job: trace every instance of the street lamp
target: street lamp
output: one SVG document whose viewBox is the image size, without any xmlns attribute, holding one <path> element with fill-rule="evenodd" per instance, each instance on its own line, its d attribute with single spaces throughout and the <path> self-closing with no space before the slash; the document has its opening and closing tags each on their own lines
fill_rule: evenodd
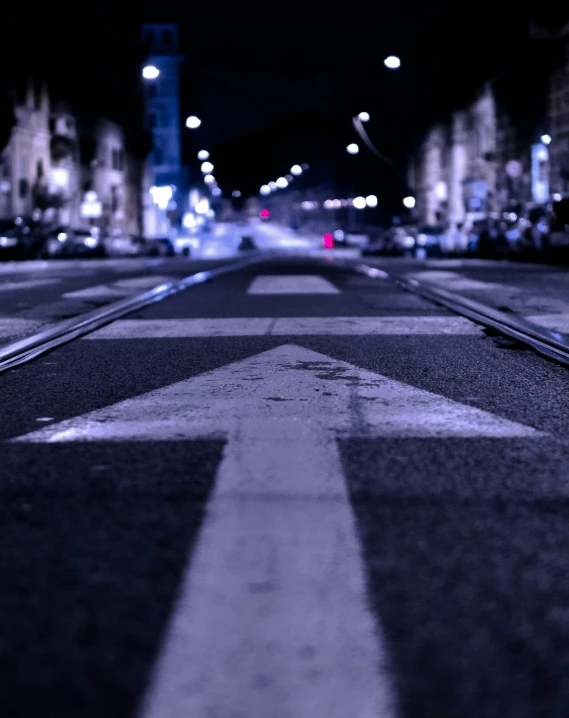
<svg viewBox="0 0 569 718">
<path fill-rule="evenodd" d="M 370 195 L 365 198 L 365 202 L 368 207 L 373 208 L 377 207 L 378 203 L 378 199 L 376 195 Z"/>
<path fill-rule="evenodd" d="M 276 191 L 274 190 L 278 189 L 277 183 L 273 181 L 272 181 L 268 183 L 271 190 L 272 191 Z"/>
<path fill-rule="evenodd" d="M 301 175 L 303 171 L 301 166 L 299 165 L 293 165 L 290 170 L 291 174 L 295 176 L 297 176 Z"/>
<path fill-rule="evenodd" d="M 206 150 L 200 150 L 197 155 L 198 159 L 202 161 L 207 160 L 209 159 L 210 155 L 210 153 Z"/>
<path fill-rule="evenodd" d="M 218 187 L 214 187 L 212 190 L 212 195 L 216 197 L 218 197 L 222 195 L 222 190 Z"/>
<path fill-rule="evenodd" d="M 202 173 L 208 174 L 212 172 L 214 168 L 214 166 L 211 162 L 207 161 L 202 163 L 201 168 Z"/>
<path fill-rule="evenodd" d="M 237 190 L 236 190 L 232 192 L 232 197 L 236 198 L 240 198 L 241 196 L 241 192 Z"/>
<path fill-rule="evenodd" d="M 370 116 L 369 113 L 365 112 L 361 112 L 358 114 L 358 118 L 359 118 L 361 122 L 367 122 L 370 120 Z"/>
<path fill-rule="evenodd" d="M 189 116 L 186 120 L 186 126 L 190 129 L 194 129 L 198 128 L 201 124 L 201 120 L 198 117 L 194 116 Z"/>
<path fill-rule="evenodd" d="M 215 182 L 215 179 L 213 175 L 209 174 L 206 174 L 204 178 L 204 182 L 207 184 L 211 184 Z"/>
<path fill-rule="evenodd" d="M 289 183 L 288 184 L 288 180 L 284 177 L 279 177 L 276 182 L 277 187 L 283 189 L 287 187 Z"/>
<path fill-rule="evenodd" d="M 411 196 L 408 196 L 403 199 L 403 205 L 407 208 L 412 210 L 415 206 L 416 202 L 415 198 Z"/>
<path fill-rule="evenodd" d="M 260 189 L 260 191 L 261 195 L 266 196 L 270 194 L 271 193 L 271 189 L 269 185 L 263 185 Z"/>
<path fill-rule="evenodd" d="M 363 196 L 359 196 L 353 199 L 353 206 L 357 209 L 364 209 L 366 206 L 366 200 Z"/>
<path fill-rule="evenodd" d="M 552 141 L 552 137 L 548 134 L 543 134 L 541 137 L 541 142 L 546 145 L 549 145 Z"/>
<path fill-rule="evenodd" d="M 143 78 L 149 80 L 154 80 L 161 74 L 158 68 L 152 65 L 148 65 L 143 68 L 142 73 Z"/>
<path fill-rule="evenodd" d="M 347 152 L 352 155 L 355 155 L 359 153 L 359 146 L 355 143 L 350 143 L 346 148 Z"/>
<path fill-rule="evenodd" d="M 396 69 L 400 68 L 401 64 L 401 61 L 399 57 L 395 56 L 388 56 L 384 61 L 385 66 L 390 69 Z"/>
</svg>

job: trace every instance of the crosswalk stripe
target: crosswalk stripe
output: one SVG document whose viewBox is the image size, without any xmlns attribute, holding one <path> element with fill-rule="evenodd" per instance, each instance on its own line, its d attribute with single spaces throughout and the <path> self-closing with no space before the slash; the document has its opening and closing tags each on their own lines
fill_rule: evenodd
<svg viewBox="0 0 569 718">
<path fill-rule="evenodd" d="M 45 324 L 45 322 L 18 318 L 0 318 L 0 340 L 7 340 L 8 338 L 25 336 L 32 333 Z"/>
<path fill-rule="evenodd" d="M 119 320 L 97 331 L 85 336 L 84 340 L 121 339 L 144 339 L 255 336 L 315 335 L 365 335 L 369 336 L 392 335 L 428 335 L 432 336 L 471 335 L 482 335 L 483 329 L 466 318 L 455 316 L 428 316 L 424 317 L 351 317 L 257 318 L 168 319 L 154 320 Z"/>
<path fill-rule="evenodd" d="M 253 280 L 248 289 L 248 294 L 261 294 L 274 295 L 285 294 L 289 295 L 300 294 L 338 294 L 341 292 L 332 283 L 320 276 L 316 275 L 259 275 Z"/>
<path fill-rule="evenodd" d="M 7 292 L 19 290 L 32 289 L 39 287 L 57 284 L 61 282 L 61 279 L 55 278 L 44 278 L 42 279 L 36 279 L 16 281 L 10 281 L 0 282 L 0 292 L 5 291 Z"/>
<path fill-rule="evenodd" d="M 148 289 L 172 281 L 172 277 L 158 276 L 146 276 L 119 280 L 108 284 L 91 286 L 83 289 L 65 293 L 63 297 L 69 299 L 98 300 L 111 299 L 124 297 L 138 290 Z"/>
</svg>

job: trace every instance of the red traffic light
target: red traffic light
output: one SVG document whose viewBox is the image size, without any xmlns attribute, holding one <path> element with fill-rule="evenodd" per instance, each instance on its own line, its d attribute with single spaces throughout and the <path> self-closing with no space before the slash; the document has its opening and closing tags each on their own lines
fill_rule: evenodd
<svg viewBox="0 0 569 718">
<path fill-rule="evenodd" d="M 324 240 L 324 244 L 325 248 L 330 249 L 334 247 L 334 238 L 332 234 L 328 233 L 326 233 L 323 238 Z"/>
<path fill-rule="evenodd" d="M 261 209 L 260 216 L 262 218 L 269 218 L 271 215 L 270 211 L 267 209 L 263 209 L 262 211 Z"/>
</svg>

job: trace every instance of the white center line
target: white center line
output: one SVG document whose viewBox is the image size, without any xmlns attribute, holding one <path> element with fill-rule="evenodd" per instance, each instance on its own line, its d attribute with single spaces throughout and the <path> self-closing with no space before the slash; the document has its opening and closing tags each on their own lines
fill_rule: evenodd
<svg viewBox="0 0 569 718">
<path fill-rule="evenodd" d="M 263 294 L 274 295 L 285 294 L 289 295 L 298 294 L 339 294 L 340 292 L 332 283 L 320 276 L 316 275 L 260 275 L 253 280 L 248 290 L 248 294 Z"/>
</svg>

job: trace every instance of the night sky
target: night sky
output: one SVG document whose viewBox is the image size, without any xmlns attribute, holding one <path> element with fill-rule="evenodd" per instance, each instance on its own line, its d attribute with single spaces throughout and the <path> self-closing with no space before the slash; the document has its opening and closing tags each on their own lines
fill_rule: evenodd
<svg viewBox="0 0 569 718">
<path fill-rule="evenodd" d="M 401 162 L 427 122 L 466 98 L 479 83 L 523 51 L 530 13 L 525 4 L 482 0 L 470 6 L 444 0 L 427 3 L 414 0 L 336 5 L 298 0 L 279 4 L 226 2 L 187 3 L 180 0 L 147 0 L 137 5 L 119 0 L 86 0 L 68 7 L 38 2 L 32 13 L 27 6 L 15 7 L 4 25 L 1 59 L 16 71 L 32 68 L 47 74 L 59 93 L 72 95 L 78 104 L 134 124 L 140 95 L 140 69 L 143 59 L 138 41 L 141 21 L 176 21 L 181 24 L 186 57 L 182 89 L 184 114 L 196 113 L 204 120 L 199 132 L 185 138 L 185 157 L 192 157 L 201 146 L 209 149 L 216 158 L 216 177 L 224 190 L 239 185 L 245 193 L 287 171 L 292 162 L 309 162 L 331 167 L 343 162 L 344 145 L 355 139 L 349 118 L 364 108 L 373 116 L 367 130 L 382 152 Z M 397 53 L 403 60 L 402 70 L 390 73 L 383 65 L 384 56 Z M 370 170 L 378 182 L 390 181 L 384 167 Z M 559 18 L 534 9 L 539 22 L 560 22 Z"/>
</svg>

